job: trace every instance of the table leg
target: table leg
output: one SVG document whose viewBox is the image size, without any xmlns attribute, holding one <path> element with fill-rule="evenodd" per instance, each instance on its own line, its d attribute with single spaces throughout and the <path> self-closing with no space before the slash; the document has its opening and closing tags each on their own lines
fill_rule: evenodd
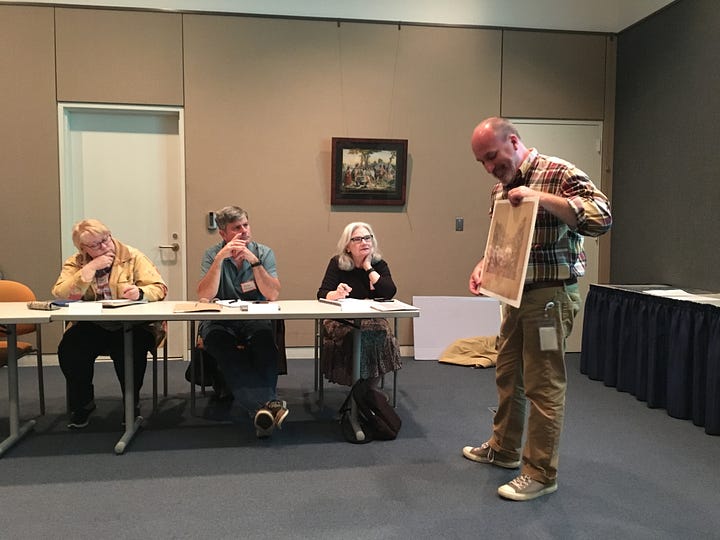
<svg viewBox="0 0 720 540">
<path fill-rule="evenodd" d="M 134 389 L 134 373 L 133 350 L 132 323 L 128 322 L 123 322 L 123 340 L 124 354 L 125 376 L 125 394 L 124 398 L 125 414 L 125 430 L 121 438 L 115 446 L 115 454 L 122 454 L 142 424 L 143 419 L 141 415 L 135 418 L 134 413 L 135 406 Z"/>
<path fill-rule="evenodd" d="M 190 408 L 191 416 L 195 417 L 196 403 L 195 374 L 195 368 L 198 364 L 196 341 L 196 327 L 195 322 L 193 319 L 190 323 L 190 386 L 191 384 L 190 393 Z"/>
<path fill-rule="evenodd" d="M 20 426 L 19 420 L 19 393 L 18 374 L 17 351 L 17 341 L 16 324 L 9 323 L 6 330 L 8 353 L 8 385 L 9 407 L 9 420 L 10 432 L 9 436 L 0 443 L 0 456 L 1 456 L 32 429 L 37 422 L 33 419 Z"/>
</svg>

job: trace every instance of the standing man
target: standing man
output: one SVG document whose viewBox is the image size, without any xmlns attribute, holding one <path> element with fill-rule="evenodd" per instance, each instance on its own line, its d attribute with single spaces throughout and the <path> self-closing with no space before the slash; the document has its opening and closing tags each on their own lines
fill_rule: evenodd
<svg viewBox="0 0 720 540">
<path fill-rule="evenodd" d="M 529 500 L 556 491 L 559 444 L 564 414 L 566 383 L 564 356 L 566 339 L 572 330 L 574 318 L 582 305 L 576 279 L 584 274 L 586 261 L 582 236 L 598 236 L 610 230 L 612 218 L 608 199 L 580 169 L 558 158 L 546 156 L 525 147 L 514 125 L 504 118 L 492 117 L 482 121 L 474 130 L 470 143 L 475 157 L 497 181 L 491 192 L 491 202 L 507 198 L 512 205 L 517 205 L 526 197 L 539 197 L 539 205 L 521 305 L 517 308 L 504 304 L 496 369 L 498 407 L 493 422 L 493 434 L 489 440 L 477 447 L 465 446 L 462 453 L 467 459 L 510 469 L 521 467 L 521 474 L 497 490 L 500 497 L 520 501 Z M 478 296 L 482 284 L 483 260 L 480 260 L 470 275 L 469 290 Z M 530 404 L 526 442 L 520 455 L 527 400 Z M 548 334 L 547 323 L 539 323 L 546 315 L 553 325 Z"/>
<path fill-rule="evenodd" d="M 233 321 L 203 321 L 199 329 L 205 351 L 215 359 L 234 396 L 253 417 L 258 438 L 268 438 L 275 427 L 280 427 L 288 412 L 285 402 L 277 399 L 276 391 L 278 374 L 278 350 L 275 344 L 271 322 L 267 320 L 237 320 Z M 277 276 L 275 256 L 271 248 L 253 241 L 247 212 L 236 206 L 227 206 L 216 212 L 216 220 L 222 241 L 205 251 L 201 267 L 201 279 L 197 287 L 198 298 L 205 299 L 260 301 L 274 301 L 278 298 L 281 285 Z M 238 348 L 239 343 L 246 347 L 245 351 Z"/>
</svg>

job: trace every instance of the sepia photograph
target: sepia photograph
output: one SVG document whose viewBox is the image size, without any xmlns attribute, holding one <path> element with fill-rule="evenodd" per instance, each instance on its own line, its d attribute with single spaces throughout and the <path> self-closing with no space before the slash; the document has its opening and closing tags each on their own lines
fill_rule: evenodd
<svg viewBox="0 0 720 540">
<path fill-rule="evenodd" d="M 525 198 L 518 206 L 512 206 L 508 200 L 500 200 L 495 202 L 484 258 L 481 293 L 507 303 L 518 308 L 521 301 L 539 201 L 537 197 Z"/>
</svg>

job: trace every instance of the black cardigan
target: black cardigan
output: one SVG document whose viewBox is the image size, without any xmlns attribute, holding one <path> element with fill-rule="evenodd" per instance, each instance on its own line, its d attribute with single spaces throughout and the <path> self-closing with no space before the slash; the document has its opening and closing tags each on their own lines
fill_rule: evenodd
<svg viewBox="0 0 720 540">
<path fill-rule="evenodd" d="M 338 285 L 343 282 L 353 288 L 348 297 L 357 299 L 378 298 L 392 298 L 396 293 L 396 287 L 394 283 L 387 263 L 382 259 L 373 263 L 373 267 L 381 276 L 374 285 L 374 289 L 370 290 L 370 282 L 366 271 L 362 268 L 354 268 L 348 271 L 339 270 L 338 261 L 338 256 L 334 256 L 329 262 L 321 285 L 317 293 L 317 298 L 325 298 L 329 292 L 336 290 Z"/>
</svg>

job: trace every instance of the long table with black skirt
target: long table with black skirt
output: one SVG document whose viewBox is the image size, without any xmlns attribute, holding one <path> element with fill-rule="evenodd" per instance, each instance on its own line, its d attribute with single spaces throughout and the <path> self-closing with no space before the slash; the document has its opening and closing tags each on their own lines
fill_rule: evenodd
<svg viewBox="0 0 720 540">
<path fill-rule="evenodd" d="M 580 371 L 591 379 L 602 381 L 607 385 L 632 394 L 652 408 L 665 408 L 670 416 L 681 419 L 690 419 L 695 425 L 702 426 L 707 434 L 720 436 L 720 304 L 709 299 L 707 303 L 648 294 L 647 290 L 660 289 L 664 286 L 642 285 L 591 285 L 585 304 Z"/>
</svg>

